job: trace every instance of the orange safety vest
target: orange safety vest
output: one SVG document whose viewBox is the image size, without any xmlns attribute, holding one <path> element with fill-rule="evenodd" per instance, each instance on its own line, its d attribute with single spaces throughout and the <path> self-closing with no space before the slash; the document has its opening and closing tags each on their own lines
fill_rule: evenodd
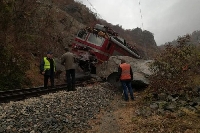
<svg viewBox="0 0 200 133">
<path fill-rule="evenodd" d="M 121 75 L 120 80 L 124 80 L 131 79 L 130 70 L 131 67 L 130 64 L 122 63 L 124 64 L 120 64 L 120 66 L 122 70 L 122 71 Z"/>
</svg>

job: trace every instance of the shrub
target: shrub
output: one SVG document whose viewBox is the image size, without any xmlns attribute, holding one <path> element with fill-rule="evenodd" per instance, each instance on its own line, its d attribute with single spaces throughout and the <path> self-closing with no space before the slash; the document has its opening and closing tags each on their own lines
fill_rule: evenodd
<svg viewBox="0 0 200 133">
<path fill-rule="evenodd" d="M 22 88 L 23 85 L 28 85 L 30 84 L 30 80 L 25 76 L 25 73 L 29 68 L 28 62 L 23 57 L 13 51 L 12 46 L 11 48 L 0 45 L 1 49 L 0 50 L 0 58 L 1 62 L 0 69 L 0 90 L 16 89 L 21 88 Z"/>
<path fill-rule="evenodd" d="M 175 91 L 175 92 L 180 90 L 188 88 L 192 88 L 194 85 L 192 77 L 193 75 L 197 74 L 198 67 L 200 63 L 200 54 L 196 51 L 198 51 L 195 46 L 189 43 L 190 37 L 191 36 L 187 35 L 183 37 L 179 37 L 177 40 L 178 44 L 176 46 L 172 46 L 169 42 L 169 44 L 165 46 L 165 50 L 160 53 L 157 57 L 154 62 L 150 67 L 154 74 L 150 77 L 150 89 L 157 92 L 169 92 L 171 93 Z"/>
</svg>

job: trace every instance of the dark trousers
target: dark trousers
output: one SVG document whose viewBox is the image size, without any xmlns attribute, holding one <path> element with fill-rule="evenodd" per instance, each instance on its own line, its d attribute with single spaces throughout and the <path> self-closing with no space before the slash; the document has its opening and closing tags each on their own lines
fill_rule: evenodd
<svg viewBox="0 0 200 133">
<path fill-rule="evenodd" d="M 50 79 L 51 85 L 51 87 L 54 87 L 54 74 L 50 74 L 52 75 L 44 75 L 44 88 L 47 88 L 48 84 L 48 80 Z"/>
<path fill-rule="evenodd" d="M 75 90 L 75 69 L 68 69 L 70 70 L 66 70 L 66 74 L 68 89 L 68 91 L 73 90 Z"/>
<path fill-rule="evenodd" d="M 132 100 L 134 99 L 132 86 L 131 85 L 131 81 L 121 81 L 124 93 L 125 98 L 126 102 L 129 98 L 128 95 L 128 91 L 130 94 L 130 96 Z"/>
</svg>

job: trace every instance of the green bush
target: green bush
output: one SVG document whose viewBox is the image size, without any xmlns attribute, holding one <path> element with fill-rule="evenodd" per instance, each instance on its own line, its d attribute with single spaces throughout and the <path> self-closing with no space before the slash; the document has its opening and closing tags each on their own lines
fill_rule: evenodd
<svg viewBox="0 0 200 133">
<path fill-rule="evenodd" d="M 194 84 L 193 81 L 192 76 L 196 74 L 200 63 L 200 54 L 199 54 L 197 49 L 194 45 L 190 44 L 190 37 L 191 36 L 187 35 L 183 37 L 179 37 L 177 40 L 178 44 L 175 46 L 171 46 L 173 45 L 169 44 L 165 46 L 165 50 L 160 53 L 157 57 L 154 62 L 150 67 L 154 74 L 150 77 L 150 89 L 157 92 L 168 92 L 172 93 L 184 89 L 192 88 Z"/>
</svg>

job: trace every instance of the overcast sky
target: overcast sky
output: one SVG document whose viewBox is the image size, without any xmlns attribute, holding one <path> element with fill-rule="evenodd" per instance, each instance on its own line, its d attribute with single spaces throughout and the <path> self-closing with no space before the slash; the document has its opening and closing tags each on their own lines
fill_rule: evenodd
<svg viewBox="0 0 200 133">
<path fill-rule="evenodd" d="M 200 0 L 75 0 L 84 4 L 88 7 L 94 12 L 99 14 L 98 16 L 106 21 L 115 25 L 119 24 L 125 29 L 133 29 L 138 27 L 143 30 L 147 30 L 153 33 L 155 40 L 158 46 L 166 42 L 170 42 L 178 38 L 178 36 L 182 36 L 186 34 L 191 34 L 193 31 L 200 30 Z"/>
</svg>

